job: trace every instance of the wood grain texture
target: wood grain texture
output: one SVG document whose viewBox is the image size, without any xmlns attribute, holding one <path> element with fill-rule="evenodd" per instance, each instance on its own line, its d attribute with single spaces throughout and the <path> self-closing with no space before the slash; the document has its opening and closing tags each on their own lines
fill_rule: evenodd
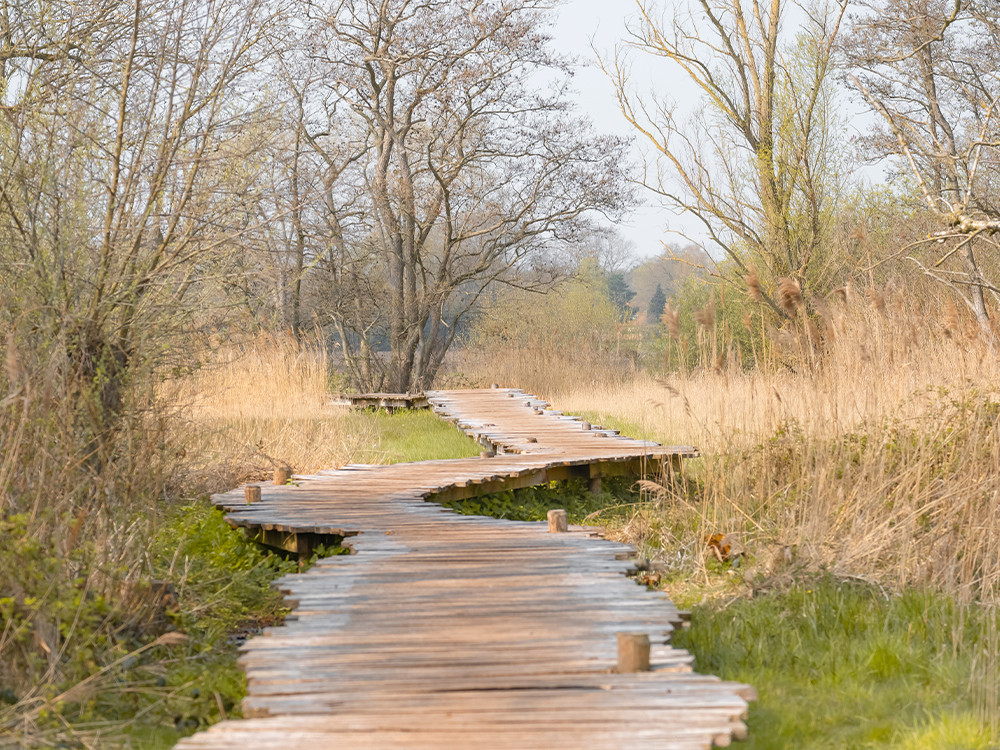
<svg viewBox="0 0 1000 750">
<path fill-rule="evenodd" d="M 215 498 L 232 524 L 273 534 L 345 534 L 354 554 L 323 559 L 305 573 L 285 577 L 277 583 L 295 609 L 284 624 L 246 642 L 240 660 L 249 680 L 243 720 L 227 720 L 178 744 L 177 748 L 476 748 L 674 748 L 681 750 L 725 745 L 745 735 L 744 717 L 753 689 L 692 672 L 690 655 L 670 645 L 670 634 L 683 617 L 664 594 L 640 588 L 625 575 L 634 568 L 634 550 L 599 537 L 592 527 L 570 527 L 568 533 L 549 534 L 547 525 L 458 515 L 426 500 L 572 477 L 612 476 L 654 466 L 671 466 L 696 450 L 628 439 L 549 410 L 548 405 L 521 391 L 499 388 L 477 391 L 439 391 L 426 394 L 431 407 L 498 454 L 490 457 L 379 466 L 354 465 L 293 479 L 291 485 L 261 487 L 261 500 L 248 505 L 242 488 Z M 650 640 L 650 672 L 617 673 L 617 633 L 646 633 Z"/>
</svg>

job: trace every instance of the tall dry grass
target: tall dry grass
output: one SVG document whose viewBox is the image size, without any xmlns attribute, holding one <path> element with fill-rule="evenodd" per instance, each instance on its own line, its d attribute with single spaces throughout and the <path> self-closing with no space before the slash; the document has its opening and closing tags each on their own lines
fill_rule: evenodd
<svg viewBox="0 0 1000 750">
<path fill-rule="evenodd" d="M 178 446 L 187 458 L 183 481 L 220 492 L 248 479 L 260 479 L 282 464 L 291 467 L 295 472 L 304 473 L 342 465 L 363 448 L 370 449 L 374 433 L 349 416 L 348 407 L 331 405 L 328 387 L 328 364 L 324 347 L 316 343 L 301 343 L 287 337 L 263 336 L 240 346 L 224 347 L 212 354 L 207 363 L 190 375 L 169 385 L 169 398 L 177 405 L 182 424 Z"/>
<path fill-rule="evenodd" d="M 504 350 L 494 351 L 482 379 L 521 375 L 526 381 L 508 383 L 538 392 L 565 410 L 613 422 L 634 436 L 700 447 L 704 458 L 689 465 L 690 481 L 665 488 L 655 508 L 638 516 L 627 532 L 684 565 L 703 566 L 706 534 L 722 533 L 743 550 L 746 577 L 766 579 L 796 569 L 823 570 L 873 581 L 887 588 L 928 585 L 955 595 L 960 601 L 1000 602 L 1000 360 L 995 339 L 982 333 L 973 319 L 953 304 L 922 292 L 909 295 L 900 284 L 821 300 L 809 317 L 799 309 L 793 322 L 769 332 L 756 367 L 745 370 L 731 348 L 723 364 L 690 372 L 610 378 L 599 384 L 570 367 L 526 368 L 520 352 L 504 364 Z M 718 330 L 704 338 L 716 345 Z"/>
<path fill-rule="evenodd" d="M 0 681 L 0 746 L 8 736 L 12 747 L 69 741 L 73 732 L 50 721 L 50 734 L 39 735 L 39 720 L 73 697 L 99 689 L 114 679 L 114 668 L 131 638 L 147 629 L 150 599 L 136 587 L 143 575 L 146 549 L 164 487 L 175 462 L 169 450 L 169 417 L 152 396 L 146 380 L 123 377 L 111 399 L 95 379 L 82 378 L 67 348 L 46 338 L 43 331 L 11 330 L 6 337 L 3 368 L 0 379 L 0 467 Z"/>
<path fill-rule="evenodd" d="M 951 308 L 939 318 L 920 315 L 902 294 L 879 291 L 830 307 L 823 323 L 828 329 L 821 348 L 802 348 L 795 329 L 774 337 L 792 340 L 775 356 L 779 365 L 744 371 L 733 366 L 684 375 L 640 376 L 628 382 L 577 389 L 569 378 L 534 384 L 562 408 L 616 421 L 637 436 L 699 446 L 704 458 L 693 467 L 702 488 L 698 530 L 741 534 L 748 544 L 791 546 L 804 559 L 846 575 L 870 576 L 895 587 L 926 582 L 971 597 L 1000 594 L 1000 362 L 994 341 L 980 333 L 974 321 Z"/>
<path fill-rule="evenodd" d="M 656 375 L 645 373 L 621 383 L 606 384 L 596 388 L 578 389 L 564 374 L 535 384 L 537 389 L 553 395 L 565 409 L 581 409 L 618 415 L 669 441 L 695 443 L 707 451 L 752 444 L 785 424 L 793 423 L 810 436 L 843 434 L 861 424 L 885 418 L 920 419 L 941 393 L 989 392 L 1000 383 L 1000 362 L 991 342 L 981 339 L 970 325 L 957 335 L 949 335 L 921 319 L 859 306 L 843 310 L 836 337 L 808 362 L 799 351 L 784 364 L 747 370 L 729 366 L 718 372 L 706 369 L 689 374 Z"/>
</svg>

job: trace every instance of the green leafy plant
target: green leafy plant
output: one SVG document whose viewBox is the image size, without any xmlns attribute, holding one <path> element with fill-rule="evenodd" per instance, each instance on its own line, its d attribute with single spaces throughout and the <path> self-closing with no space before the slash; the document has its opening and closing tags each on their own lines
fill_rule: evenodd
<svg viewBox="0 0 1000 750">
<path fill-rule="evenodd" d="M 442 504 L 464 515 L 480 515 L 519 521 L 544 521 L 550 509 L 566 509 L 569 523 L 578 524 L 592 522 L 599 515 L 603 522 L 639 500 L 631 481 L 614 478 L 604 480 L 602 493 L 590 493 L 586 480 L 578 479 L 483 495 L 479 497 L 449 502 Z"/>
</svg>

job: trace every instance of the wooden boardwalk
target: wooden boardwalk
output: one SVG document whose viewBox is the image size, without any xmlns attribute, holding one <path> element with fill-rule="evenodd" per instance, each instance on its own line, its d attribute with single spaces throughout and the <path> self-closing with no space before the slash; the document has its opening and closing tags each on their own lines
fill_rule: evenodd
<svg viewBox="0 0 1000 750">
<path fill-rule="evenodd" d="M 355 465 L 296 479 L 293 485 L 263 488 L 261 501 L 247 506 L 242 489 L 216 498 L 232 523 L 260 533 L 267 542 L 300 549 L 326 534 L 347 535 L 354 554 L 323 559 L 303 574 L 288 576 L 279 582 L 295 609 L 285 624 L 247 642 L 240 660 L 249 680 L 243 720 L 227 720 L 178 744 L 183 750 L 226 748 L 526 748 L 708 748 L 746 735 L 743 720 L 753 689 L 691 672 L 691 655 L 668 644 L 681 615 L 663 593 L 646 591 L 624 575 L 634 567 L 632 548 L 602 539 L 589 528 L 572 528 L 569 533 L 548 533 L 546 525 L 457 515 L 425 499 L 467 497 L 482 492 L 576 476 L 596 479 L 696 455 L 692 447 L 665 447 L 590 429 L 517 390 L 428 392 L 432 408 L 499 453 L 494 457 L 377 466 Z M 650 672 L 615 673 L 618 632 L 647 633 L 653 643 Z"/>
<path fill-rule="evenodd" d="M 330 404 L 351 406 L 356 408 L 385 409 L 391 411 L 402 409 L 421 409 L 428 408 L 429 404 L 426 394 L 403 394 L 381 393 L 370 393 L 368 394 L 337 394 L 330 398 Z"/>
</svg>

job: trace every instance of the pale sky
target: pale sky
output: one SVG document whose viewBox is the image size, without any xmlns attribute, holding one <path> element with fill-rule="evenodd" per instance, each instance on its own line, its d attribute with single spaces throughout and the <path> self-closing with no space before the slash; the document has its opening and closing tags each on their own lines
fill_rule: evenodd
<svg viewBox="0 0 1000 750">
<path fill-rule="evenodd" d="M 587 64 L 577 71 L 574 81 L 580 108 L 592 121 L 598 131 L 632 137 L 636 133 L 621 115 L 611 82 L 596 66 L 590 38 L 601 53 L 611 58 L 616 42 L 626 37 L 625 18 L 635 13 L 634 0 L 569 0 L 559 11 L 559 19 L 553 30 L 553 47 L 559 51 L 577 55 Z M 617 226 L 623 235 L 634 242 L 636 253 L 642 257 L 662 253 L 662 242 L 667 239 L 675 243 L 684 241 L 675 236 L 667 237 L 667 225 L 695 230 L 694 223 L 655 204 L 655 197 L 644 191 L 639 196 L 651 204 L 637 209 L 628 221 Z M 652 83 L 660 93 L 667 93 L 662 74 L 663 62 L 634 56 L 632 73 L 645 84 Z M 635 161 L 640 164 L 645 147 L 637 137 L 633 148 Z M 671 90 L 670 95 L 677 97 L 677 91 Z"/>
</svg>

